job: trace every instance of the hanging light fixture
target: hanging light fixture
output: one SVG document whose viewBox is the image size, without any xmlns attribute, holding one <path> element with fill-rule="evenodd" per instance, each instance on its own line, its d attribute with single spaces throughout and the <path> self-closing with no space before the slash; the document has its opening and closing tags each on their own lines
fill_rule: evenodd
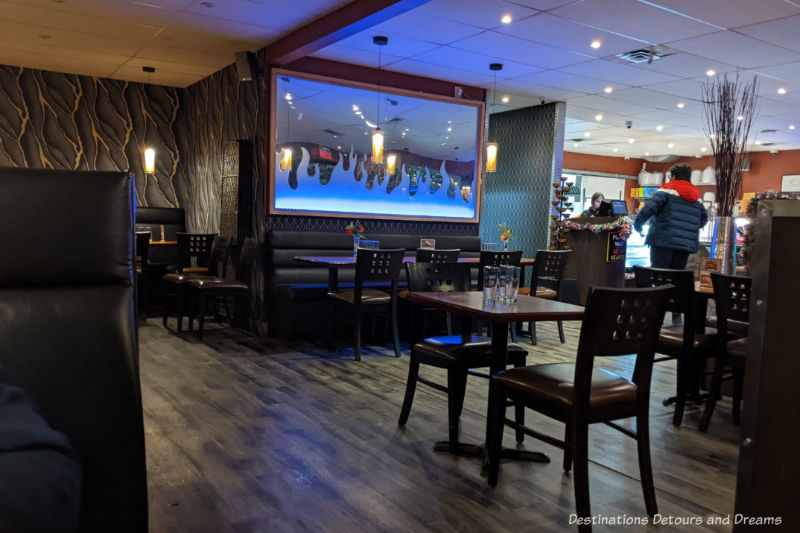
<svg viewBox="0 0 800 533">
<path fill-rule="evenodd" d="M 372 160 L 373 164 L 383 164 L 384 142 L 384 135 L 380 128 L 380 106 L 381 94 L 379 89 L 378 94 L 378 113 L 376 127 L 372 136 Z M 382 46 L 388 45 L 388 37 L 384 36 L 373 36 L 373 43 L 379 46 L 379 55 L 378 70 L 380 71 L 381 67 L 382 53 Z"/>
<path fill-rule="evenodd" d="M 287 144 L 282 148 L 281 155 L 280 170 L 285 172 L 291 170 L 293 152 L 291 147 Z M 287 101 L 287 143 L 290 141 L 290 130 L 291 100 L 291 94 L 287 91 L 284 93 L 288 96 L 284 99 Z"/>
<path fill-rule="evenodd" d="M 486 172 L 496 172 L 497 157 L 499 148 L 498 142 L 489 142 L 486 146 Z M 494 72 L 494 85 L 492 98 L 494 107 L 496 105 L 497 79 L 497 72 L 503 69 L 503 63 L 491 63 L 489 69 Z"/>
<path fill-rule="evenodd" d="M 149 147 L 144 150 L 143 154 L 144 158 L 144 168 L 146 174 L 155 174 L 155 150 Z"/>
<path fill-rule="evenodd" d="M 386 169 L 387 175 L 394 175 L 396 168 L 397 156 L 394 154 L 388 154 L 387 157 Z"/>
</svg>

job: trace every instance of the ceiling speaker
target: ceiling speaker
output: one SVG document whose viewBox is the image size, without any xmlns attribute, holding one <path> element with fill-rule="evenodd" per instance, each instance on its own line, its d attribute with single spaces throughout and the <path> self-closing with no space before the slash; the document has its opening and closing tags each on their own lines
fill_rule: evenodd
<svg viewBox="0 0 800 533">
<path fill-rule="evenodd" d="M 252 81 L 258 77 L 258 68 L 255 55 L 254 53 L 247 51 L 235 52 L 235 61 L 238 77 L 240 81 Z"/>
</svg>

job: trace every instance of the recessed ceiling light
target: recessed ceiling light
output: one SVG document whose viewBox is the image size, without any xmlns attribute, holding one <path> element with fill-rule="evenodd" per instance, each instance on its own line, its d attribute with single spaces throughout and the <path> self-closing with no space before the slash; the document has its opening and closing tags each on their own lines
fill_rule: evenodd
<svg viewBox="0 0 800 533">
<path fill-rule="evenodd" d="M 602 45 L 602 41 L 598 40 L 593 40 L 590 44 L 591 48 L 596 49 L 600 48 Z"/>
<path fill-rule="evenodd" d="M 713 76 L 717 74 L 716 70 L 712 69 L 708 69 L 706 72 L 706 75 L 709 76 Z"/>
<path fill-rule="evenodd" d="M 452 120 L 450 120 L 446 122 L 449 124 L 452 124 Z"/>
<path fill-rule="evenodd" d="M 588 137 L 587 138 L 591 136 L 591 133 L 587 131 L 587 132 L 584 133 L 584 137 Z"/>
<path fill-rule="evenodd" d="M 701 147 L 700 150 L 702 152 L 706 152 L 707 150 L 707 148 L 705 147 Z"/>
<path fill-rule="evenodd" d="M 665 128 L 664 127 L 663 125 L 657 125 L 656 128 L 656 130 L 660 132 L 661 131 Z"/>
<path fill-rule="evenodd" d="M 790 124 L 788 128 L 791 130 L 794 130 L 795 129 L 795 125 L 792 124 L 791 126 Z"/>
<path fill-rule="evenodd" d="M 357 105 L 353 105 L 352 107 L 353 111 L 359 111 L 359 107 Z"/>
<path fill-rule="evenodd" d="M 603 116 L 602 114 L 598 114 L 595 116 L 595 120 L 598 121 L 602 121 L 604 117 Z"/>
<path fill-rule="evenodd" d="M 715 138 L 716 135 L 713 131 L 710 135 L 710 138 Z"/>
<path fill-rule="evenodd" d="M 755 144 L 759 146 L 762 144 L 762 141 L 755 141 Z"/>
<path fill-rule="evenodd" d="M 612 86 L 607 86 L 604 88 L 604 92 L 608 94 L 614 91 Z"/>
<path fill-rule="evenodd" d="M 448 127 L 447 130 L 449 132 L 453 131 L 452 130 L 452 127 Z"/>
<path fill-rule="evenodd" d="M 289 101 L 291 101 L 293 97 L 292 97 L 291 93 L 286 93 L 285 95 L 285 99 Z"/>
<path fill-rule="evenodd" d="M 627 142 L 631 144 L 635 143 L 635 139 L 633 138 L 628 138 Z"/>
<path fill-rule="evenodd" d="M 337 145 L 337 149 L 340 150 L 343 148 L 339 145 L 338 147 Z"/>
<path fill-rule="evenodd" d="M 617 151 L 618 153 L 618 148 L 613 148 L 612 151 L 616 153 Z"/>
<path fill-rule="evenodd" d="M 644 154 L 645 156 L 649 156 L 649 152 L 645 152 Z"/>
<path fill-rule="evenodd" d="M 504 24 L 510 24 L 512 21 L 513 20 L 511 15 L 510 14 L 506 14 L 502 16 L 501 21 Z"/>
<path fill-rule="evenodd" d="M 508 103 L 509 101 L 509 97 L 507 96 L 503 96 L 501 100 L 502 100 L 503 103 Z"/>
<path fill-rule="evenodd" d="M 777 91 L 778 94 L 783 95 L 787 93 L 788 92 L 786 88 L 784 87 L 780 87 Z"/>
<path fill-rule="evenodd" d="M 668 148 L 672 148 L 674 147 L 674 143 L 668 143 Z"/>
<path fill-rule="evenodd" d="M 579 143 L 575 142 L 573 143 L 573 147 L 578 147 L 579 145 Z"/>
<path fill-rule="evenodd" d="M 740 121 L 744 119 L 744 116 L 743 115 L 739 115 L 736 117 L 738 121 L 739 119 Z"/>
<path fill-rule="evenodd" d="M 678 102 L 677 105 L 678 108 L 681 109 L 685 107 L 685 103 L 683 102 Z"/>
</svg>

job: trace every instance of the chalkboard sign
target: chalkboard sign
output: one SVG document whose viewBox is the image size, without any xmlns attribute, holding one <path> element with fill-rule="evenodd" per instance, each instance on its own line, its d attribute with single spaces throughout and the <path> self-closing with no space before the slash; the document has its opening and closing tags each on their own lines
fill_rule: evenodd
<svg viewBox="0 0 800 533">
<path fill-rule="evenodd" d="M 608 238 L 606 260 L 607 263 L 624 262 L 626 257 L 626 240 L 619 235 L 619 231 L 609 231 Z"/>
</svg>

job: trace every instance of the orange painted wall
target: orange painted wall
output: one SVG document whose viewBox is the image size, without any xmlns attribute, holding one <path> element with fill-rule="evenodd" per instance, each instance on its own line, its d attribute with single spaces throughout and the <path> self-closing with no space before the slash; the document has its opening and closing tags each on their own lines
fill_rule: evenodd
<svg viewBox="0 0 800 533">
<path fill-rule="evenodd" d="M 600 172 L 613 174 L 632 175 L 638 175 L 645 160 L 638 158 L 633 158 L 626 160 L 622 157 L 603 156 L 570 152 L 565 151 L 563 158 L 563 169 Z M 631 201 L 631 189 L 638 186 L 637 180 L 626 180 L 625 187 L 625 198 L 630 211 L 634 207 Z"/>
</svg>

